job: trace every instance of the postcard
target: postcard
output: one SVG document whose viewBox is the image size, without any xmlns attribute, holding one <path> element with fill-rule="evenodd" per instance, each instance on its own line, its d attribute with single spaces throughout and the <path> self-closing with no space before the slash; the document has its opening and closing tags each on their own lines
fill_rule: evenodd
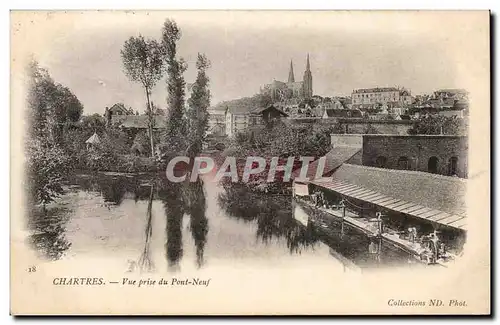
<svg viewBox="0 0 500 325">
<path fill-rule="evenodd" d="M 490 307 L 490 12 L 481 11 L 88 11 L 11 11 L 11 208 L 10 223 L 11 315 L 490 315 Z"/>
</svg>

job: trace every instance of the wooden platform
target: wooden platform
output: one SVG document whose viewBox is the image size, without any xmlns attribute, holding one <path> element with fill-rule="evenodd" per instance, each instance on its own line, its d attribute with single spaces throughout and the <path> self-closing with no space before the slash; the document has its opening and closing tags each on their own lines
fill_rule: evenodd
<svg viewBox="0 0 500 325">
<path fill-rule="evenodd" d="M 369 236 L 378 236 L 377 225 L 375 222 L 371 222 L 358 216 L 352 212 L 346 211 L 344 219 L 342 216 L 342 210 L 337 210 L 327 209 L 323 207 L 317 207 L 310 203 L 303 201 L 298 201 L 300 205 L 305 205 L 311 209 L 315 209 L 322 212 L 328 216 L 330 216 L 337 221 L 342 221 L 347 225 L 356 229 L 364 233 Z M 420 258 L 421 254 L 424 250 L 419 243 L 413 243 L 407 240 L 399 238 L 398 234 L 386 233 L 382 233 L 381 237 L 384 242 L 404 251 L 411 255 L 416 260 L 423 263 L 427 263 Z M 438 262 L 437 265 L 446 266 L 446 263 Z"/>
</svg>

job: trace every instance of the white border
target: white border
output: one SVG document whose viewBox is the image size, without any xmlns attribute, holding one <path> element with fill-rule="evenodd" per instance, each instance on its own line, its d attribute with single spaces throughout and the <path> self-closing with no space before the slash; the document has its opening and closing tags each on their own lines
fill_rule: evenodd
<svg viewBox="0 0 500 325">
<path fill-rule="evenodd" d="M 422 0 L 417 2 L 384 0 L 372 1 L 351 0 L 340 2 L 311 0 L 305 1 L 296 0 L 280 1 L 259 0 L 241 1 L 208 1 L 204 0 L 162 1 L 143 0 L 139 1 L 126 0 L 106 1 L 101 0 L 69 1 L 45 1 L 41 3 L 37 1 L 18 0 L 16 1 L 1 1 L 0 6 L 0 20 L 2 45 L 0 52 L 0 66 L 2 86 L 0 88 L 2 104 L 4 114 L 0 120 L 0 149 L 3 154 L 1 160 L 2 181 L 0 189 L 1 206 L 3 209 L 1 230 L 3 231 L 1 250 L 2 269 L 1 306 L 2 323 L 6 322 L 14 322 L 13 318 L 8 316 L 10 307 L 9 268 L 8 260 L 10 251 L 9 232 L 9 224 L 10 214 L 8 209 L 9 205 L 9 173 L 10 143 L 9 124 L 10 120 L 9 87 L 9 79 L 10 75 L 9 60 L 10 45 L 9 38 L 10 31 L 9 22 L 9 9 L 24 10 L 40 9 L 44 10 L 65 9 L 223 9 L 313 9 L 333 10 L 388 9 L 394 10 L 399 9 L 411 10 L 426 9 L 466 9 L 470 10 L 481 9 L 491 9 L 493 13 L 498 15 L 500 11 L 500 0 L 482 0 L 466 1 L 462 0 L 448 1 Z M 498 102 L 498 83 L 493 90 L 495 102 Z M 496 262 L 498 259 L 498 250 L 492 246 Z M 498 34 L 495 30 L 493 43 L 498 43 Z M 426 323 L 433 323 L 439 320 L 425 319 Z M 498 126 L 500 118 L 498 112 L 495 121 Z M 492 201 L 500 202 L 498 193 Z M 499 221 L 496 221 L 495 230 L 498 234 Z M 92 319 L 92 322 L 100 323 L 105 321 Z M 264 323 L 271 323 L 277 320 L 260 321 Z M 63 323 L 70 323 L 76 320 L 64 320 Z M 494 143 L 500 143 L 496 134 Z M 493 308 L 498 307 L 498 297 Z M 336 319 L 335 322 L 345 322 L 345 320 Z M 405 319 L 406 322 L 415 322 L 415 320 Z M 355 323 L 365 321 L 355 319 Z M 177 320 L 168 319 L 169 323 Z M 496 25 L 498 25 L 498 17 L 496 17 Z M 496 74 L 497 70 L 491 72 Z M 455 322 L 454 318 L 449 320 Z M 494 152 L 498 149 L 494 147 Z"/>
</svg>

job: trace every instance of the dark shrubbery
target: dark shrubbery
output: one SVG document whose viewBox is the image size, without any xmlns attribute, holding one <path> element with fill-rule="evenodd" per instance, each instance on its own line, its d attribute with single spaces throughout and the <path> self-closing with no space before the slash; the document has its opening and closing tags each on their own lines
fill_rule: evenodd
<svg viewBox="0 0 500 325">
<path fill-rule="evenodd" d="M 25 186 L 29 194 L 28 199 L 32 205 L 39 204 L 45 205 L 51 202 L 58 196 L 63 193 L 62 182 L 68 171 L 69 161 L 68 156 L 64 154 L 63 150 L 57 146 L 45 146 L 42 141 L 34 140 L 26 142 L 26 154 L 28 158 L 26 164 L 26 169 Z"/>
</svg>

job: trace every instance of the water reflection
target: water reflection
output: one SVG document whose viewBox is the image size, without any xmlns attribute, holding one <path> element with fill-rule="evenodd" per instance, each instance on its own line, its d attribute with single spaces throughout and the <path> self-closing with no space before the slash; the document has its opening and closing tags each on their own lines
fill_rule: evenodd
<svg viewBox="0 0 500 325">
<path fill-rule="evenodd" d="M 30 217 L 32 234 L 30 238 L 35 248 L 43 255 L 53 260 L 61 258 L 72 245 L 66 236 L 68 219 L 72 220 L 69 233 L 70 241 L 75 241 L 78 252 L 89 251 L 97 247 L 107 250 L 119 247 L 134 252 L 131 258 L 128 253 L 124 260 L 129 259 L 129 271 L 152 272 L 164 268 L 171 272 L 180 272 L 183 256 L 192 257 L 197 269 L 207 265 L 206 252 L 210 229 L 207 211 L 209 207 L 213 231 L 210 241 L 216 242 L 211 247 L 210 256 L 217 257 L 219 261 L 230 256 L 260 259 L 271 252 L 277 256 L 297 256 L 301 254 L 311 258 L 338 260 L 345 265 L 351 264 L 360 267 L 376 267 L 393 263 L 407 263 L 407 256 L 339 222 L 325 219 L 311 211 L 302 210 L 298 214 L 297 203 L 288 195 L 275 195 L 252 192 L 242 184 L 230 184 L 223 187 L 212 188 L 213 184 L 204 184 L 201 180 L 197 182 L 170 183 L 160 175 L 142 175 L 132 176 L 99 174 L 95 175 L 80 175 L 72 180 L 71 184 L 77 185 L 59 200 L 57 205 L 43 214 L 32 213 Z M 194 254 L 186 247 L 192 238 Z M 207 187 L 213 192 L 206 193 Z M 260 245 L 254 245 L 256 239 Z"/>
<path fill-rule="evenodd" d="M 219 196 L 218 201 L 220 206 L 226 212 L 228 216 L 247 222 L 256 222 L 257 226 L 256 237 L 265 243 L 270 243 L 274 238 L 278 240 L 284 238 L 290 253 L 299 253 L 306 248 L 312 247 L 319 241 L 311 226 L 303 227 L 293 218 L 292 203 L 291 197 L 286 195 L 274 195 L 254 193 L 248 190 L 244 185 L 234 184 L 226 185 L 224 191 Z"/>
<path fill-rule="evenodd" d="M 190 216 L 190 229 L 192 237 L 195 243 L 196 251 L 196 263 L 198 268 L 202 267 L 204 263 L 204 251 L 207 240 L 207 235 L 209 230 L 208 225 L 208 220 L 206 216 L 206 197 L 204 190 L 203 182 L 200 179 L 199 181 L 187 184 L 185 194 L 186 200 L 187 212 Z"/>
<path fill-rule="evenodd" d="M 310 209 L 304 210 L 299 203 L 295 207 L 294 214 L 300 214 L 302 219 L 304 214 L 307 216 L 303 222 L 314 228 L 318 239 L 330 247 L 330 254 L 345 265 L 354 265 L 360 268 L 376 268 L 380 267 L 408 265 L 411 259 L 410 254 L 402 251 L 391 245 L 384 242 L 381 237 L 369 236 L 354 227 L 348 226 L 341 221 L 325 217 L 324 213 Z"/>
<path fill-rule="evenodd" d="M 199 268 L 203 266 L 204 262 L 204 251 L 207 240 L 208 229 L 208 220 L 206 216 L 206 198 L 202 181 L 182 183 L 172 183 L 160 178 L 161 189 L 158 192 L 158 196 L 163 203 L 166 217 L 166 234 L 165 251 L 169 270 L 174 271 L 180 270 L 180 261 L 183 255 L 182 227 L 184 214 L 190 217 L 189 228 L 195 244 L 196 256 L 196 263 Z"/>
<path fill-rule="evenodd" d="M 182 184 L 176 183 L 170 183 L 162 182 L 164 185 L 158 193 L 159 197 L 163 203 L 166 217 L 166 227 L 165 231 L 166 235 L 165 248 L 165 254 L 168 265 L 168 269 L 172 271 L 176 271 L 180 270 L 180 265 L 179 263 L 183 255 L 182 230 L 182 223 L 185 210 L 185 202 L 182 193 Z"/>
<path fill-rule="evenodd" d="M 153 175 L 124 175 L 118 174 L 116 175 L 111 173 L 109 174 L 94 174 L 72 175 L 70 179 L 70 183 L 78 186 L 86 191 L 97 192 L 101 194 L 105 202 L 114 204 L 115 205 L 120 205 L 125 198 L 132 198 L 136 203 L 140 200 L 148 200 L 150 195 L 150 190 L 151 184 L 156 183 L 156 177 Z"/>
<path fill-rule="evenodd" d="M 150 188 L 150 194 L 147 208 L 146 217 L 147 218 L 145 230 L 145 242 L 143 251 L 139 259 L 138 263 L 141 271 L 151 272 L 155 269 L 154 263 L 151 257 L 151 242 L 153 225 L 152 224 L 152 208 L 154 189 L 154 184 L 152 184 Z"/>
<path fill-rule="evenodd" d="M 65 234 L 66 230 L 66 224 L 68 221 L 68 209 L 51 205 L 46 208 L 48 209 L 37 208 L 33 208 L 28 215 L 28 229 L 33 233 L 28 237 L 28 241 L 41 256 L 41 257 L 52 260 L 60 259 L 63 255 L 71 246 L 67 239 Z"/>
</svg>

